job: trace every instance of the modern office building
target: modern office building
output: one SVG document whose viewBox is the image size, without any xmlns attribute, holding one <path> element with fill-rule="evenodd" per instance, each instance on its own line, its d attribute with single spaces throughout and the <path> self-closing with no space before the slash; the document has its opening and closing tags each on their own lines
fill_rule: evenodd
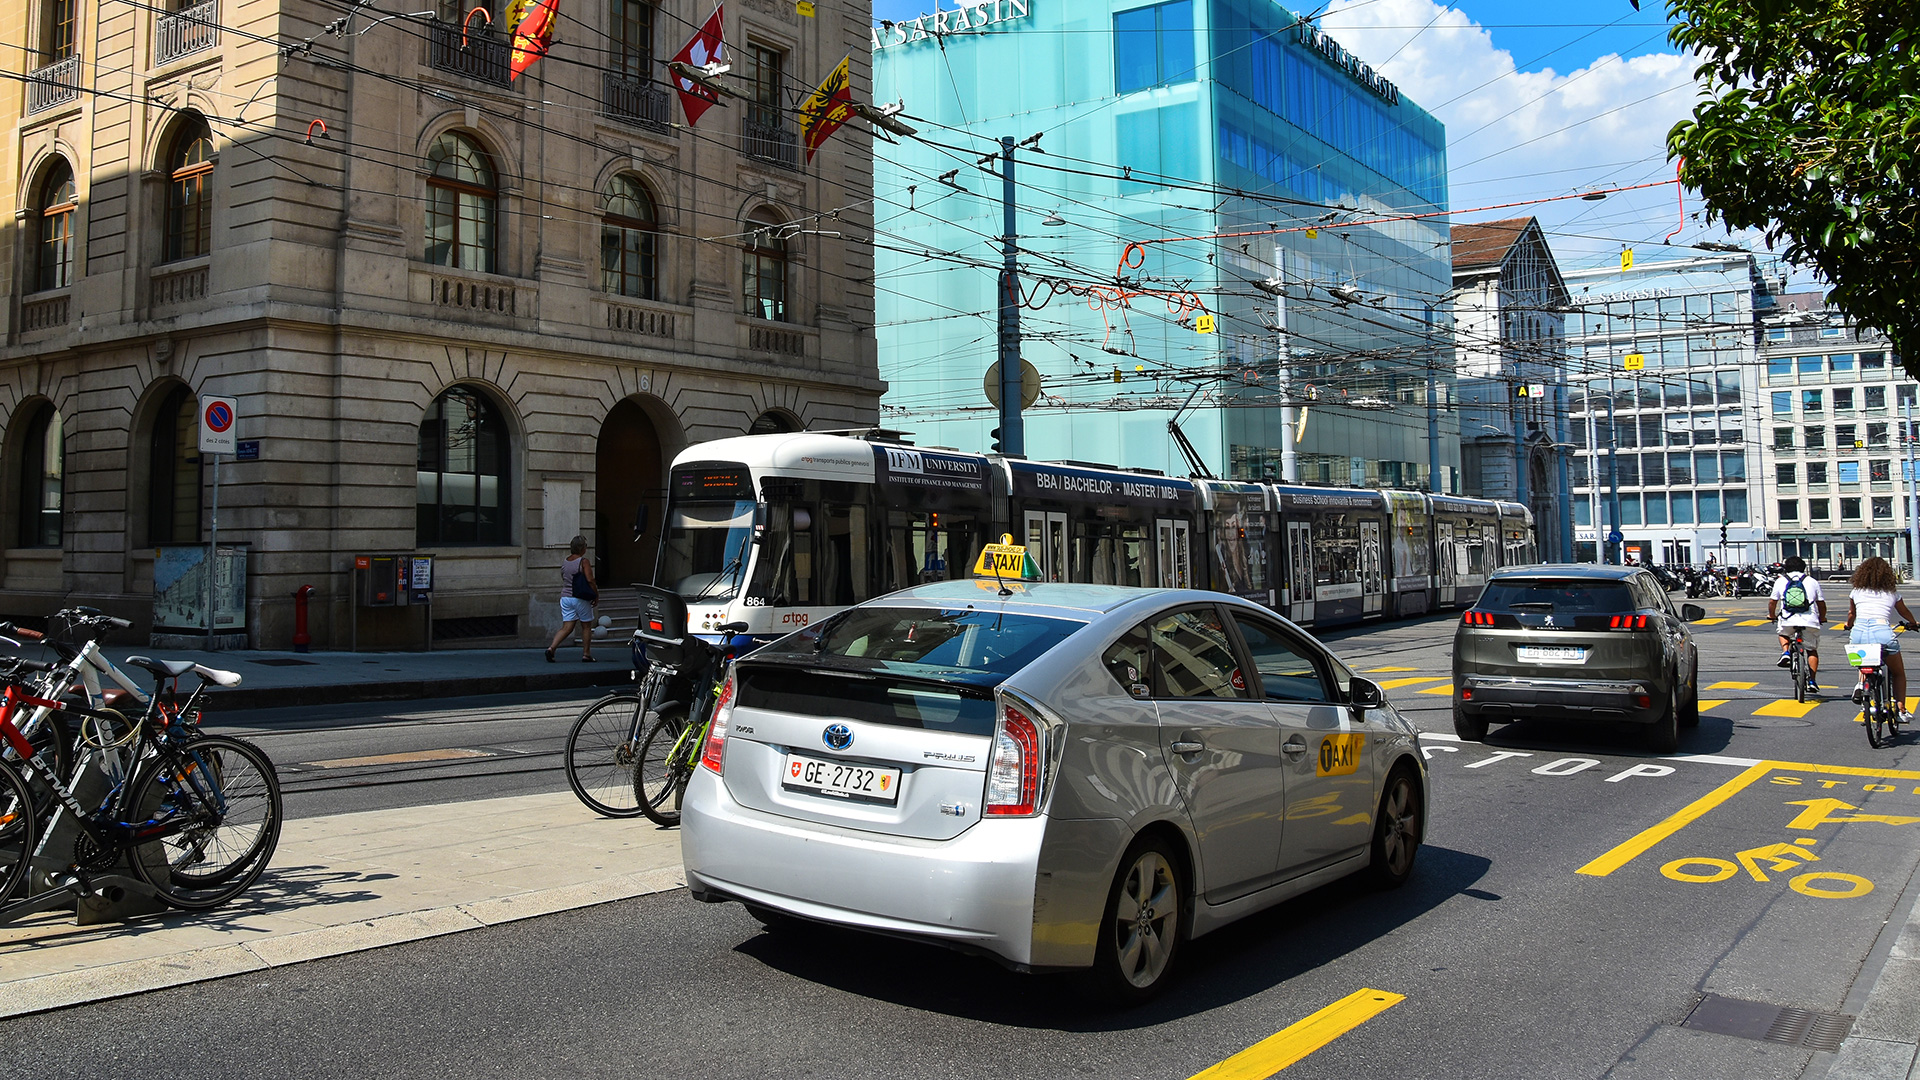
<svg viewBox="0 0 1920 1080">
<path fill-rule="evenodd" d="M 1565 332 L 1568 292 L 1538 221 L 1529 217 L 1452 226 L 1454 349 L 1464 495 L 1517 502 L 1530 506 L 1535 518 L 1538 549 L 1546 561 L 1571 559 L 1572 505 L 1569 488 Z"/>
<path fill-rule="evenodd" d="M 161 629 L 205 626 L 204 552 L 217 499 L 221 546 L 214 611 L 223 637 L 271 649 L 291 644 L 296 589 L 310 585 L 314 646 L 537 641 L 557 625 L 558 565 L 578 532 L 600 553 L 602 586 L 649 579 L 669 459 L 689 443 L 760 429 L 872 424 L 880 399 L 872 335 L 871 136 L 852 124 L 803 161 L 790 107 L 849 54 L 855 91 L 865 98 L 870 41 L 864 5 L 727 4 L 724 28 L 740 95 L 689 126 L 658 61 L 683 47 L 715 8 L 709 0 L 568 2 L 553 54 L 512 79 L 504 0 L 445 2 L 437 20 L 315 0 L 227 0 L 137 5 L 94 0 L 20 0 L 0 6 L 0 40 L 29 49 L 25 80 L 0 80 L 8 133 L 0 159 L 16 207 L 0 240 L 0 617 L 39 616 L 76 601 Z M 216 473 L 198 449 L 201 405 L 231 398 L 236 451 Z M 653 506 L 648 536 L 633 540 L 639 507 Z"/>
<path fill-rule="evenodd" d="M 1764 320 L 1761 348 L 1767 427 L 1758 479 L 1766 485 L 1767 535 L 1773 557 L 1799 554 L 1820 567 L 1844 568 L 1875 554 L 1913 566 L 1909 540 L 1912 512 L 1909 456 L 1913 450 L 1911 423 L 1920 389 L 1880 333 L 1855 327 L 1838 311 L 1825 306 L 1821 293 L 1788 293 Z"/>
<path fill-rule="evenodd" d="M 1442 125 L 1323 31 L 1267 0 L 1172 0 L 1166 3 L 997 0 L 874 28 L 876 98 L 902 102 L 922 136 L 877 149 L 878 332 L 885 421 L 928 443 L 987 450 L 997 418 L 981 387 L 997 351 L 997 286 L 1004 231 L 1000 138 L 1015 139 L 1013 200 L 1021 279 L 1021 355 L 1041 376 L 1039 398 L 1026 415 L 1026 454 L 1187 472 L 1167 427 L 1176 416 L 1207 468 L 1221 476 L 1284 476 L 1289 448 L 1302 481 L 1393 486 L 1458 488 L 1458 425 L 1453 412 L 1445 142 Z"/>
<path fill-rule="evenodd" d="M 1569 271 L 1564 275 L 1576 316 L 1570 316 L 1568 353 L 1576 554 L 1581 561 L 1633 559 L 1640 562 L 1737 564 L 1760 561 L 1766 552 L 1766 529 L 1756 476 L 1766 421 L 1758 371 L 1759 320 L 1770 313 L 1785 284 L 1778 265 L 1745 254 L 1667 257 L 1663 254 L 1622 269 L 1623 260 Z"/>
</svg>

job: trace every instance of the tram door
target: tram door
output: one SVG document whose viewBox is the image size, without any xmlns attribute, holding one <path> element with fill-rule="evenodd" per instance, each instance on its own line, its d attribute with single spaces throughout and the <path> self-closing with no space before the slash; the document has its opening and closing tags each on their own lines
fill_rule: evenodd
<svg viewBox="0 0 1920 1080">
<path fill-rule="evenodd" d="M 1314 616 L 1314 596 L 1315 580 L 1310 533 L 1310 521 L 1287 521 L 1287 581 L 1289 586 L 1287 618 L 1303 625 L 1310 624 Z"/>
<path fill-rule="evenodd" d="M 1435 557 L 1437 600 L 1437 606 L 1450 606 L 1455 602 L 1457 575 L 1457 565 L 1455 559 L 1454 524 L 1443 522 L 1435 525 Z"/>
<path fill-rule="evenodd" d="M 1384 602 L 1384 579 L 1380 521 L 1367 520 L 1360 523 L 1360 573 L 1363 592 L 1363 614 L 1376 615 L 1382 613 Z"/>
<path fill-rule="evenodd" d="M 1069 581 L 1068 540 L 1066 514 L 1059 512 L 1029 510 L 1025 512 L 1025 546 L 1039 568 L 1042 580 L 1053 582 Z"/>
<path fill-rule="evenodd" d="M 1182 588 L 1193 588 L 1190 523 L 1183 519 L 1156 519 L 1159 583 L 1161 587 Z"/>
</svg>

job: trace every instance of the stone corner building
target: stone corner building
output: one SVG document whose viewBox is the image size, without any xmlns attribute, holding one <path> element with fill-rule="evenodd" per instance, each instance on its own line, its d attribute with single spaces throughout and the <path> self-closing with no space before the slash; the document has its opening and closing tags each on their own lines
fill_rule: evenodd
<svg viewBox="0 0 1920 1080">
<path fill-rule="evenodd" d="M 348 6 L 311 0 L 210 0 L 197 4 L 22 0 L 0 10 L 0 40 L 30 43 L 25 80 L 0 81 L 0 106 L 14 127 L 0 158 L 15 195 L 0 247 L 0 603 L 0 617 L 37 617 L 82 602 L 151 626 L 158 550 L 207 542 L 213 475 L 197 451 L 200 395 L 237 399 L 237 438 L 257 444 L 257 459 L 220 463 L 219 542 L 244 545 L 247 643 L 272 650 L 292 643 L 294 590 L 312 584 L 314 647 L 426 644 L 423 612 L 355 609 L 355 555 L 433 555 L 431 626 L 436 643 L 533 641 L 557 624 L 558 563 L 576 532 L 588 536 L 605 586 L 650 579 L 670 457 L 692 443 L 757 430 L 842 428 L 875 422 L 880 392 L 873 334 L 871 135 L 849 124 L 805 162 L 793 106 L 849 51 L 856 96 L 869 84 L 867 5 L 818 3 L 814 18 L 775 0 L 735 0 L 723 27 L 738 96 L 689 127 L 661 66 L 713 11 L 709 0 L 568 0 L 551 55 L 510 83 L 502 0 L 493 0 L 494 31 L 463 2 L 432 20 L 356 18 L 327 32 Z M 650 535 L 635 544 L 631 527 L 640 504 L 651 506 Z"/>
</svg>

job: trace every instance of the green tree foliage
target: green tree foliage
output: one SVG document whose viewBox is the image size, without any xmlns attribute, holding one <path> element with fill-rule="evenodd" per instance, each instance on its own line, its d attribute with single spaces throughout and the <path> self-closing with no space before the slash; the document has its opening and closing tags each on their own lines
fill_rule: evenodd
<svg viewBox="0 0 1920 1080">
<path fill-rule="evenodd" d="M 1920 186 L 1920 110 L 1914 52 L 1920 5 L 1913 0 L 1668 0 L 1667 15 L 1677 24 L 1669 39 L 1701 58 L 1695 74 L 1703 93 L 1690 118 L 1675 125 L 1668 135 L 1668 151 L 1682 160 L 1681 178 L 1703 196 L 1710 215 L 1733 228 L 1758 228 L 1794 262 L 1814 267 L 1834 285 L 1830 298 L 1856 321 L 1885 331 L 1910 372 L 1920 377 Z"/>
</svg>

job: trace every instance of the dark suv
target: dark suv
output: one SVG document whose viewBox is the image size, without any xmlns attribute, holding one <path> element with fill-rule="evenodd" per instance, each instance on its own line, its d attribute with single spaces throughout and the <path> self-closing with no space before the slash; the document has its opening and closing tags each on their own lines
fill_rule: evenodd
<svg viewBox="0 0 1920 1080">
<path fill-rule="evenodd" d="M 1620 721 L 1644 725 L 1651 749 L 1670 753 L 1677 745 L 1679 728 L 1698 724 L 1698 651 L 1688 624 L 1706 614 L 1698 605 L 1684 605 L 1677 614 L 1657 579 L 1644 568 L 1585 565 L 1543 565 L 1497 571 L 1456 630 L 1453 653 L 1454 719 L 1456 733 L 1465 740 L 1483 740 L 1489 723 L 1535 716 Z"/>
</svg>

